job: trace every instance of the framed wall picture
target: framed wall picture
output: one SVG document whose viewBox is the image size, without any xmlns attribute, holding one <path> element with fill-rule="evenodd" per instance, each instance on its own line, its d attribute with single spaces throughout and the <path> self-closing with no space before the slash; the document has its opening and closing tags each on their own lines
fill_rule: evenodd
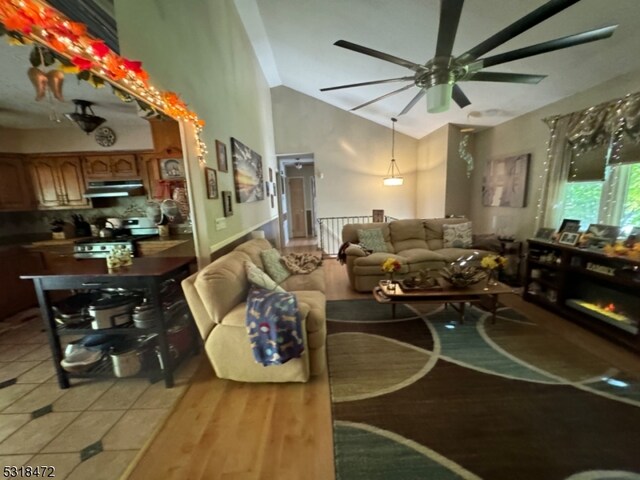
<svg viewBox="0 0 640 480">
<path fill-rule="evenodd" d="M 184 179 L 184 167 L 182 158 L 164 158 L 159 160 L 160 173 L 161 179 L 165 180 L 180 179 Z"/>
<path fill-rule="evenodd" d="M 250 202 L 264 200 L 265 196 L 265 189 L 263 173 L 262 159 L 260 155 L 244 144 L 235 138 L 231 138 L 231 145 L 235 186 L 236 192 L 236 199 L 238 203 Z"/>
<path fill-rule="evenodd" d="M 271 195 L 270 188 L 270 182 L 265 181 L 265 192 L 267 196 L 269 196 Z"/>
<path fill-rule="evenodd" d="M 373 209 L 372 214 L 372 220 L 374 223 L 378 222 L 384 222 L 384 210 L 380 209 Z"/>
<path fill-rule="evenodd" d="M 216 147 L 216 154 L 218 166 L 218 170 L 222 172 L 228 172 L 227 151 L 226 144 L 218 140 L 215 141 Z"/>
<path fill-rule="evenodd" d="M 270 166 L 269 168 L 269 181 L 272 182 L 273 182 L 273 170 Z"/>
<path fill-rule="evenodd" d="M 531 154 L 523 154 L 523 155 L 491 160 L 487 161 L 483 178 L 482 190 L 483 206 L 517 207 L 524 207 L 526 199 L 527 181 L 528 170 Z"/>
<path fill-rule="evenodd" d="M 576 232 L 564 231 L 561 235 L 558 241 L 559 244 L 574 246 L 577 244 L 580 237 L 580 234 Z"/>
<path fill-rule="evenodd" d="M 214 169 L 205 166 L 205 174 L 207 189 L 207 198 L 212 199 L 217 199 L 219 196 L 218 192 L 217 173 Z"/>
<path fill-rule="evenodd" d="M 562 223 L 560 227 L 559 232 L 578 232 L 580 228 L 580 220 L 567 219 L 563 219 Z"/>
<path fill-rule="evenodd" d="M 587 234 L 591 234 L 592 237 L 605 240 L 609 240 L 610 243 L 614 243 L 617 238 L 619 234 L 620 228 L 616 226 L 600 224 L 591 224 L 587 230 Z"/>
<path fill-rule="evenodd" d="M 538 239 L 547 241 L 551 241 L 555 232 L 556 231 L 552 228 L 546 228 L 542 227 L 544 228 L 539 228 L 535 235 L 535 238 Z"/>
<path fill-rule="evenodd" d="M 225 217 L 233 216 L 232 196 L 230 191 L 222 191 L 223 212 Z"/>
</svg>

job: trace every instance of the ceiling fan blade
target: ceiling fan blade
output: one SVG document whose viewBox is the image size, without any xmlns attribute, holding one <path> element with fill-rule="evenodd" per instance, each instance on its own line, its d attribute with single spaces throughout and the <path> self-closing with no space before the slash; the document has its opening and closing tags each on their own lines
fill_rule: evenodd
<svg viewBox="0 0 640 480">
<path fill-rule="evenodd" d="M 349 110 L 351 111 L 355 111 L 359 109 L 379 101 L 408 89 L 415 86 L 414 84 L 411 84 L 378 97 L 374 99 L 363 104 L 357 106 Z"/>
<path fill-rule="evenodd" d="M 405 107 L 399 114 L 398 116 L 404 115 L 410 111 L 425 94 L 426 93 L 425 89 L 421 89 L 418 93 Z"/>
<path fill-rule="evenodd" d="M 550 0 L 550 1 L 533 11 L 518 20 L 461 55 L 458 59 L 465 63 L 473 61 L 504 43 L 524 32 L 581 0 Z"/>
<path fill-rule="evenodd" d="M 478 60 L 468 66 L 471 71 L 478 70 L 484 68 L 540 54 L 570 47 L 599 40 L 610 37 L 618 25 L 613 25 L 572 35 L 567 36 L 515 50 Z"/>
<path fill-rule="evenodd" d="M 452 96 L 453 100 L 457 103 L 460 108 L 463 108 L 471 104 L 470 100 L 468 98 L 457 84 L 453 84 Z"/>
<path fill-rule="evenodd" d="M 451 55 L 457 31 L 464 0 L 440 0 L 440 14 L 438 34 L 436 48 L 435 56 L 438 57 L 442 56 L 447 57 Z"/>
<path fill-rule="evenodd" d="M 334 45 L 364 54 L 402 66 L 415 71 L 425 70 L 423 66 L 400 58 L 398 57 L 381 52 L 343 40 L 339 40 L 334 43 Z"/>
<path fill-rule="evenodd" d="M 365 82 L 352 84 L 338 86 L 319 89 L 323 92 L 340 89 L 356 87 L 379 84 L 389 83 L 403 81 L 413 81 L 415 77 L 411 76 L 406 76 L 408 77 L 404 77 L 389 79 L 381 80 Z"/>
<path fill-rule="evenodd" d="M 519 83 L 528 84 L 537 84 L 548 76 L 546 75 L 518 74 L 519 73 L 492 72 L 484 72 L 480 71 L 472 74 L 467 78 L 462 79 L 461 81 L 478 81 L 501 82 Z"/>
</svg>

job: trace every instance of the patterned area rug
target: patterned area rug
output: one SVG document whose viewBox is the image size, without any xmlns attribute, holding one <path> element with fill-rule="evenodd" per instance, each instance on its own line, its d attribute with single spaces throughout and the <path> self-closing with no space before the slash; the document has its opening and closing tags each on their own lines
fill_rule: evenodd
<svg viewBox="0 0 640 480">
<path fill-rule="evenodd" d="M 640 373 L 621 372 L 593 354 L 551 334 L 512 309 L 500 308 L 496 324 L 491 324 L 489 314 L 474 307 L 468 307 L 463 324 L 456 311 L 442 307 L 398 305 L 396 319 L 391 319 L 391 308 L 369 300 L 328 301 L 328 351 L 334 427 L 337 480 L 415 479 L 556 480 L 640 480 Z"/>
</svg>

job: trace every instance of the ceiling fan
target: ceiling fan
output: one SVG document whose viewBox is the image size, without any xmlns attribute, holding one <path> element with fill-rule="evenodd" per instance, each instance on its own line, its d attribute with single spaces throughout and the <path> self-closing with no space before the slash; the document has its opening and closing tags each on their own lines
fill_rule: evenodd
<svg viewBox="0 0 640 480">
<path fill-rule="evenodd" d="M 410 111 L 426 93 L 427 99 L 427 111 L 432 114 L 448 110 L 451 97 L 462 109 L 471 103 L 457 82 L 480 81 L 537 84 L 547 76 L 543 75 L 481 71 L 485 68 L 610 37 L 618 25 L 608 26 L 543 42 L 492 56 L 480 58 L 490 51 L 581 0 L 551 0 L 526 15 L 469 50 L 457 56 L 453 56 L 452 52 L 464 0 L 440 0 L 440 17 L 435 56 L 423 65 L 344 40 L 337 41 L 334 45 L 402 66 L 416 72 L 411 76 L 357 83 L 320 89 L 325 91 L 379 84 L 398 82 L 413 82 L 386 94 L 350 109 L 354 111 L 416 86 L 421 89 L 398 115 L 403 115 Z"/>
</svg>

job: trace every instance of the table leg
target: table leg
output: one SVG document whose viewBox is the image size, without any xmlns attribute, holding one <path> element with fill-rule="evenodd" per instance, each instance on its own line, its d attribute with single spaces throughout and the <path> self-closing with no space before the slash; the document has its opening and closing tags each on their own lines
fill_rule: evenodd
<svg viewBox="0 0 640 480">
<path fill-rule="evenodd" d="M 460 323 L 463 324 L 464 324 L 465 303 L 466 302 L 461 302 L 460 305 Z"/>
<path fill-rule="evenodd" d="M 170 354 L 169 345 L 166 334 L 166 325 L 162 303 L 159 293 L 159 286 L 155 279 L 150 279 L 148 287 L 150 298 L 150 302 L 155 308 L 155 315 L 158 321 L 157 333 L 158 335 L 158 345 L 162 361 L 164 381 L 167 388 L 173 387 L 174 383 L 173 374 L 174 366 L 174 362 Z"/>
<path fill-rule="evenodd" d="M 391 306 L 392 308 L 392 319 L 395 319 L 396 317 L 396 304 L 394 303 L 393 302 Z"/>
</svg>

